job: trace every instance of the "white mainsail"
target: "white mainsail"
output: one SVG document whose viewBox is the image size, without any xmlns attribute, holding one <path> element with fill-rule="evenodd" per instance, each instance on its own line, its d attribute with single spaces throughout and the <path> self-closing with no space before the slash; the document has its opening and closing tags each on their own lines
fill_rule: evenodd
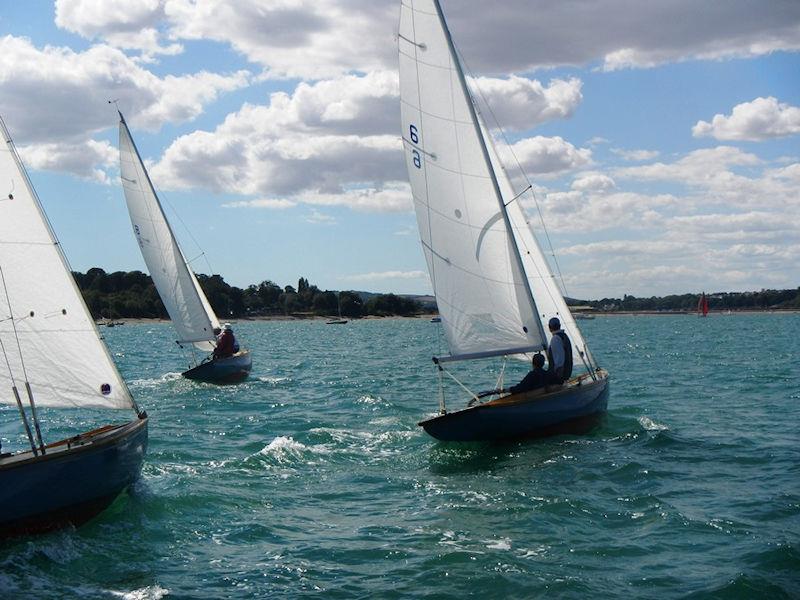
<svg viewBox="0 0 800 600">
<path fill-rule="evenodd" d="M 526 346 L 531 350 L 545 348 L 547 321 L 557 315 L 572 341 L 577 366 L 586 347 L 547 263 L 529 227 L 526 218 L 501 163 L 488 132 L 475 111 L 437 0 L 402 0 L 399 36 L 401 111 L 406 159 L 423 248 L 451 352 L 455 355 L 485 355 Z"/>
<path fill-rule="evenodd" d="M 399 36 L 401 111 L 406 158 L 421 238 L 434 291 L 451 352 L 456 357 L 541 349 L 546 343 L 514 241 L 502 209 L 502 199 L 475 120 L 458 62 L 452 51 L 435 2 L 403 0 Z"/>
<path fill-rule="evenodd" d="M 121 179 L 134 233 L 155 286 L 179 336 L 178 343 L 191 343 L 200 350 L 209 351 L 215 348 L 214 329 L 219 327 L 219 322 L 186 261 L 171 229 L 125 121 L 120 112 L 119 140 Z"/>
<path fill-rule="evenodd" d="M 25 381 L 29 383 L 36 405 L 40 407 L 95 407 L 121 409 L 134 408 L 133 401 L 110 356 L 85 305 L 18 155 L 4 122 L 0 118 L 0 132 L 4 136 L 0 148 L 0 402 L 14 404 L 13 385 L 25 396 Z"/>
</svg>

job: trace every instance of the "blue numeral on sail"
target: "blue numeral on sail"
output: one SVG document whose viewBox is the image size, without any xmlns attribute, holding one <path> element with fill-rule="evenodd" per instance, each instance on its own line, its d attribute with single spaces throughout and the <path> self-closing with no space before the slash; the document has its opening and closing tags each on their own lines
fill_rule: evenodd
<svg viewBox="0 0 800 600">
<path fill-rule="evenodd" d="M 411 141 L 415 144 L 418 144 L 419 140 L 417 127 L 415 125 L 411 124 L 409 128 L 409 133 Z"/>
</svg>

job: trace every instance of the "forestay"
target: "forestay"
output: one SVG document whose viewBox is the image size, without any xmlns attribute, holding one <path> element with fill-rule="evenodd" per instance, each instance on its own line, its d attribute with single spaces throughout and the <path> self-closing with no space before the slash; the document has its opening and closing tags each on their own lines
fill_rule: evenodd
<svg viewBox="0 0 800 600">
<path fill-rule="evenodd" d="M 208 351 L 213 350 L 215 337 L 212 329 L 219 328 L 219 322 L 192 272 L 189 268 L 173 234 L 126 123 L 120 113 L 119 139 L 121 180 L 135 236 L 156 288 L 179 336 L 179 343 L 191 343 L 200 350 Z"/>
<path fill-rule="evenodd" d="M 510 229 L 505 221 L 490 162 L 484 152 L 480 133 L 475 123 L 457 61 L 452 51 L 435 2 L 403 0 L 399 33 L 401 111 L 406 159 L 423 249 L 451 353 L 456 356 L 496 353 L 512 349 L 540 349 L 546 344 Z"/>
<path fill-rule="evenodd" d="M 12 388 L 15 384 L 24 398 L 27 379 L 38 407 L 97 407 L 121 409 L 133 408 L 133 402 L 90 316 L 17 154 L 8 131 L 0 118 L 0 131 L 3 136 L 0 155 L 0 402 L 15 404 Z"/>
</svg>

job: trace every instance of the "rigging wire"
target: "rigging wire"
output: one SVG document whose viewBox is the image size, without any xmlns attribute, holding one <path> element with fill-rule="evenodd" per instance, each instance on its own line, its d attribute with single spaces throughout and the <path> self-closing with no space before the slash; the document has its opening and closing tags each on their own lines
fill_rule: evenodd
<svg viewBox="0 0 800 600">
<path fill-rule="evenodd" d="M 476 77 L 466 61 L 461 51 L 456 47 L 460 60 L 466 71 L 468 71 L 473 80 L 473 89 L 475 89 L 486 107 L 503 140 L 515 162 L 530 191 L 536 207 L 540 223 L 549 247 L 560 282 L 565 296 L 569 296 L 567 290 L 554 247 L 548 231 L 544 221 L 542 210 L 531 181 L 522 166 L 504 130 L 491 107 L 478 83 Z M 515 199 L 524 194 L 527 189 L 519 193 Z M 505 167 L 501 164 L 501 168 L 505 171 Z"/>
</svg>

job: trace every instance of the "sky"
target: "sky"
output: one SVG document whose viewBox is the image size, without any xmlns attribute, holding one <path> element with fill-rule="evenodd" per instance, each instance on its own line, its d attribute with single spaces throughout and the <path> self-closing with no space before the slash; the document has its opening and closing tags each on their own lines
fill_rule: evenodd
<svg viewBox="0 0 800 600">
<path fill-rule="evenodd" d="M 419 241 L 401 145 L 397 69 L 398 0 L 0 0 L 0 110 L 73 269 L 146 270 L 132 233 L 119 180 L 117 105 L 123 112 L 181 244 L 195 271 L 220 274 L 232 285 L 243 286 L 269 279 L 284 287 L 304 276 L 321 288 L 427 294 L 431 289 Z M 440 0 L 458 50 L 508 168 L 524 190 L 522 171 L 533 188 L 522 200 L 542 246 L 555 254 L 568 296 L 586 299 L 798 287 L 800 276 L 800 3 L 795 0 L 662 0 L 653 3 L 624 0 L 507 0 L 489 5 L 479 0 Z"/>
</svg>

